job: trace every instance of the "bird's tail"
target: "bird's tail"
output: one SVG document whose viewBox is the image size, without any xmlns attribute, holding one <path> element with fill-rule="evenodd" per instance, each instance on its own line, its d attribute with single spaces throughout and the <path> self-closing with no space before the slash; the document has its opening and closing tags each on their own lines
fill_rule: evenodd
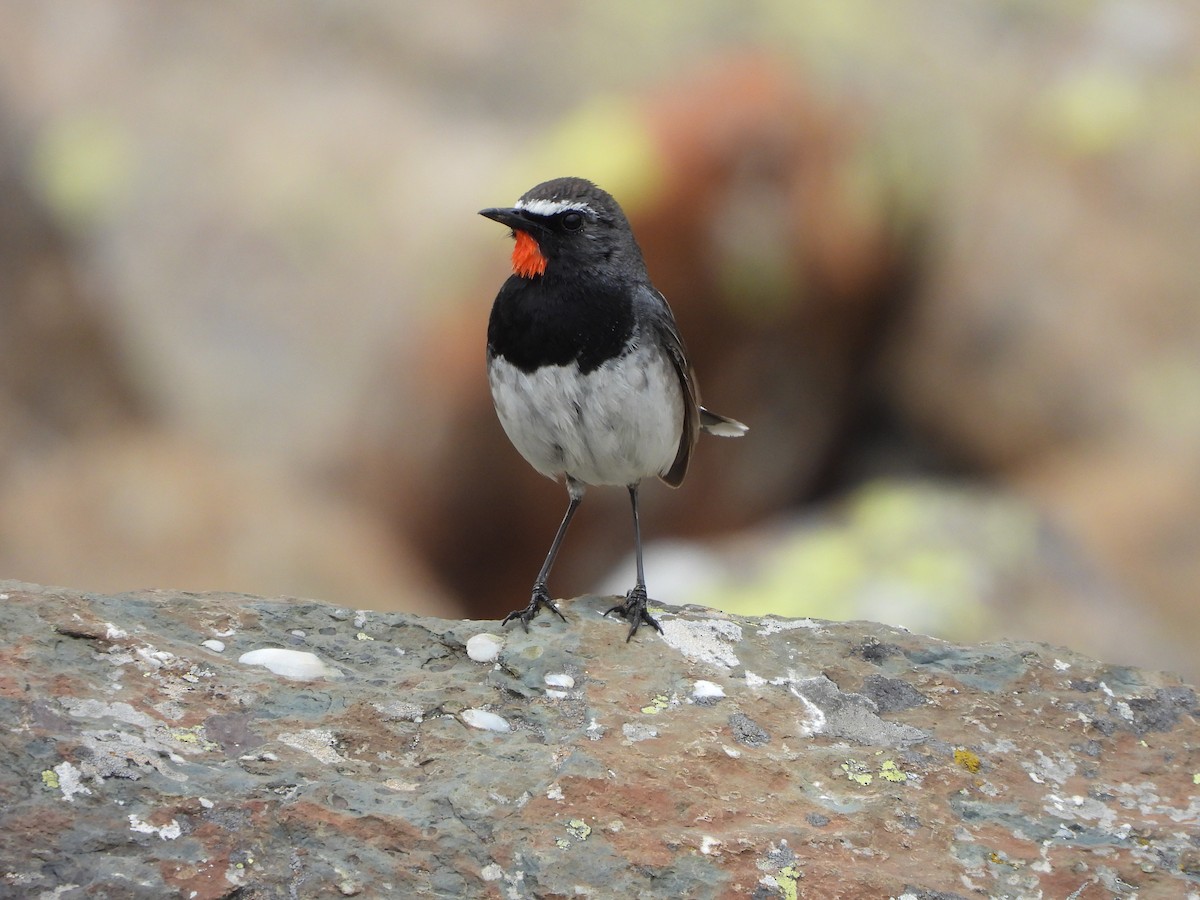
<svg viewBox="0 0 1200 900">
<path fill-rule="evenodd" d="M 700 426 L 703 431 L 721 437 L 741 437 L 748 431 L 748 427 L 739 421 L 713 413 L 700 406 Z"/>
</svg>

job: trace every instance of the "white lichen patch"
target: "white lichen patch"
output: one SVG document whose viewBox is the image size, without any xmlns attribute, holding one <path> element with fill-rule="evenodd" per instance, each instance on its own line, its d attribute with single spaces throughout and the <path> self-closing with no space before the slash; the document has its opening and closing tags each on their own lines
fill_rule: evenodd
<svg viewBox="0 0 1200 900">
<path fill-rule="evenodd" d="M 828 720 L 825 712 L 815 703 L 798 690 L 796 686 L 793 684 L 788 687 L 789 692 L 801 702 L 803 717 L 797 722 L 801 736 L 809 737 L 823 733 L 827 729 Z"/>
<path fill-rule="evenodd" d="M 159 650 L 152 646 L 148 645 L 134 648 L 135 657 L 139 660 L 143 669 L 149 671 L 157 671 L 163 668 L 172 666 L 179 660 L 174 653 Z"/>
<path fill-rule="evenodd" d="M 742 628 L 734 622 L 713 618 L 694 621 L 677 618 L 672 618 L 662 622 L 664 642 L 689 659 L 719 668 L 730 668 L 741 664 L 731 645 L 741 641 L 743 636 Z"/>
<path fill-rule="evenodd" d="M 767 681 L 766 679 L 746 669 L 744 678 L 747 688 L 756 689 L 766 685 Z"/>
<path fill-rule="evenodd" d="M 72 802 L 77 794 L 91 795 L 92 791 L 82 783 L 82 772 L 69 761 L 64 761 L 53 768 L 57 786 L 61 792 L 64 800 Z"/>
<path fill-rule="evenodd" d="M 348 762 L 345 758 L 335 750 L 336 738 L 331 731 L 323 729 L 311 729 L 301 732 L 286 732 L 278 734 L 278 741 L 312 756 L 324 764 L 331 765 Z"/>
<path fill-rule="evenodd" d="M 410 702 L 395 700 L 372 703 L 373 708 L 387 719 L 419 723 L 423 721 L 424 711 L 421 706 Z"/>
<path fill-rule="evenodd" d="M 343 677 L 339 670 L 328 665 L 311 652 L 282 648 L 262 648 L 241 654 L 238 661 L 242 664 L 264 667 L 273 673 L 293 680 L 310 680 L 320 678 L 334 679 Z"/>
<path fill-rule="evenodd" d="M 106 623 L 106 639 L 112 641 L 127 638 L 128 632 L 112 623 Z"/>
<path fill-rule="evenodd" d="M 496 661 L 504 644 L 504 638 L 488 633 L 481 633 L 473 636 L 466 641 L 466 648 L 468 657 L 476 662 L 487 663 L 492 663 Z"/>
<path fill-rule="evenodd" d="M 1045 783 L 1047 780 L 1060 785 L 1076 774 L 1078 766 L 1070 756 L 1061 752 L 1056 753 L 1053 759 L 1039 749 L 1036 753 L 1037 761 L 1029 762 L 1022 762 L 1022 766 L 1036 783 Z"/>
<path fill-rule="evenodd" d="M 208 639 L 201 642 L 201 646 L 202 646 L 216 653 L 223 653 L 226 647 L 225 643 L 216 639 Z"/>
<path fill-rule="evenodd" d="M 156 834 L 161 840 L 175 840 L 182 834 L 182 830 L 178 822 L 174 818 L 167 825 L 155 826 L 142 820 L 137 814 L 129 814 L 128 819 L 131 831 L 148 834 Z"/>
<path fill-rule="evenodd" d="M 629 742 L 634 743 L 658 737 L 658 731 L 656 727 L 638 723 L 627 723 L 622 726 L 622 731 L 625 737 Z"/>
<path fill-rule="evenodd" d="M 1100 830 L 1111 831 L 1116 822 L 1117 812 L 1101 801 L 1093 798 L 1080 795 L 1062 796 L 1051 793 L 1046 796 L 1042 809 L 1056 818 L 1094 822 Z"/>
<path fill-rule="evenodd" d="M 817 631 L 823 631 L 822 623 L 812 619 L 786 619 L 768 618 L 759 622 L 758 636 L 769 636 L 779 633 L 800 629 L 807 629 Z"/>
<path fill-rule="evenodd" d="M 461 715 L 463 722 L 474 728 L 501 733 L 508 733 L 513 729 L 505 719 L 498 715 L 485 710 L 471 708 L 463 711 Z"/>
<path fill-rule="evenodd" d="M 159 724 L 157 720 L 124 702 L 108 703 L 102 700 L 88 698 L 84 699 L 64 697 L 58 700 L 72 717 L 99 720 L 111 720 L 128 724 L 145 729 L 153 728 Z"/>
<path fill-rule="evenodd" d="M 414 792 L 420 788 L 420 783 L 405 781 L 395 778 L 388 778 L 383 782 L 384 786 L 394 791 L 401 792 Z"/>
</svg>

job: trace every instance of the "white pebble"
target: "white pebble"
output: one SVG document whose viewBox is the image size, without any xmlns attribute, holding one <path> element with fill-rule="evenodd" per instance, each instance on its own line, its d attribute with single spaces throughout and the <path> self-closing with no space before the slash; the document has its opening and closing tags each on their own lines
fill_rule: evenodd
<svg viewBox="0 0 1200 900">
<path fill-rule="evenodd" d="M 474 661 L 485 663 L 495 662 L 504 643 L 503 639 L 490 633 L 482 633 L 473 636 L 466 641 L 467 655 Z"/>
<path fill-rule="evenodd" d="M 226 645 L 222 641 L 214 639 L 208 639 L 201 642 L 201 645 L 217 653 L 222 653 L 225 649 Z"/>
<path fill-rule="evenodd" d="M 311 652 L 280 648 L 263 648 L 242 654 L 239 658 L 239 663 L 250 665 L 263 666 L 275 674 L 291 679 L 340 678 L 342 673 L 324 663 L 321 659 Z"/>
<path fill-rule="evenodd" d="M 472 727 L 479 729 L 506 733 L 511 731 L 511 727 L 505 719 L 493 713 L 483 710 L 471 708 L 463 711 L 461 715 L 463 721 Z"/>
<path fill-rule="evenodd" d="M 544 676 L 544 680 L 547 685 L 551 687 L 566 689 L 573 688 L 575 683 L 574 678 L 570 675 L 566 673 L 551 673 Z"/>
</svg>

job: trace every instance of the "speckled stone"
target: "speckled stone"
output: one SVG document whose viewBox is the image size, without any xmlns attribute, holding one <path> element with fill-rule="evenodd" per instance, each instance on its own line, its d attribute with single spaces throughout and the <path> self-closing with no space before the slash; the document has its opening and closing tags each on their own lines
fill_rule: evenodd
<svg viewBox="0 0 1200 900">
<path fill-rule="evenodd" d="M 600 616 L 612 597 L 562 602 L 567 621 L 541 616 L 528 633 L 511 627 L 493 664 L 470 659 L 465 642 L 496 624 L 347 611 L 318 603 L 164 591 L 105 596 L 0 581 L 0 808 L 0 896 L 221 897 L 814 897 L 1200 897 L 1200 726 L 1195 692 L 1172 676 L 1111 666 L 1046 646 L 1014 642 L 962 647 L 879 625 L 734 617 L 702 608 L 654 607 L 667 636 L 645 629 L 628 645 L 624 623 Z M 300 681 L 237 662 L 243 653 L 280 646 L 314 654 L 331 676 Z M 701 679 L 725 692 L 718 702 L 695 702 Z M 480 728 L 481 712 L 500 718 L 510 730 Z"/>
</svg>

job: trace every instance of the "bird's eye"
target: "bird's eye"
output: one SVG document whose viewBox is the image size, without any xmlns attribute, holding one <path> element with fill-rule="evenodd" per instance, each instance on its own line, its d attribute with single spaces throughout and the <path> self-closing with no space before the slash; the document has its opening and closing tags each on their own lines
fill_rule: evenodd
<svg viewBox="0 0 1200 900">
<path fill-rule="evenodd" d="M 581 214 L 574 212 L 568 212 L 562 217 L 561 222 L 563 228 L 568 231 L 577 231 L 583 226 L 583 218 Z"/>
</svg>

